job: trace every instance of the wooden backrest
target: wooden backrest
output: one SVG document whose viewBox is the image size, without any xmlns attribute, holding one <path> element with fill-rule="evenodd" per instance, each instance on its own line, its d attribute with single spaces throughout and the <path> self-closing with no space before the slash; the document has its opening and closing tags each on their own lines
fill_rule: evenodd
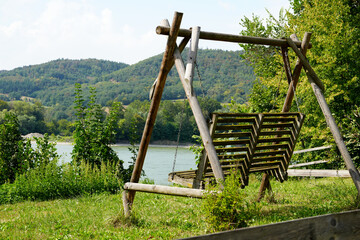
<svg viewBox="0 0 360 240">
<path fill-rule="evenodd" d="M 280 181 L 284 181 L 287 176 L 286 172 L 304 119 L 304 115 L 300 113 L 213 113 L 210 130 L 220 163 L 225 174 L 229 174 L 231 169 L 235 168 L 240 170 L 242 183 L 244 186 L 248 184 L 248 177 L 249 173 L 258 172 L 265 172 L 275 177 Z M 207 166 L 204 175 L 206 177 L 212 176 L 211 166 Z"/>
</svg>

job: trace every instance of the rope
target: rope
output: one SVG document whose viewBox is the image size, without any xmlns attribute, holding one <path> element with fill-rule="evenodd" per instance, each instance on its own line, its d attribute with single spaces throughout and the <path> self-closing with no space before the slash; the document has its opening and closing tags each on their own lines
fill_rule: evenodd
<svg viewBox="0 0 360 240">
<path fill-rule="evenodd" d="M 181 118 L 180 120 L 178 133 L 177 138 L 177 142 L 175 152 L 173 164 L 172 169 L 172 174 L 171 178 L 173 181 L 174 177 L 175 173 L 174 174 L 176 164 L 177 156 L 178 149 L 180 140 L 181 133 L 183 120 L 184 118 L 182 116 L 184 115 L 186 100 L 186 95 L 185 95 L 183 103 L 182 111 L 181 112 Z"/>
</svg>

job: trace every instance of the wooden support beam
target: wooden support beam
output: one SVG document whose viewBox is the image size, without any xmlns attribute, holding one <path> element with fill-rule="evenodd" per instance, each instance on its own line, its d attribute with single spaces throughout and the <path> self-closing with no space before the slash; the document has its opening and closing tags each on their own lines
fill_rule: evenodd
<svg viewBox="0 0 360 240">
<path fill-rule="evenodd" d="M 339 129 L 331 112 L 321 89 L 315 81 L 313 80 L 312 75 L 307 72 L 307 76 L 321 109 L 325 117 L 327 124 L 330 129 L 333 136 L 336 144 L 344 160 L 346 166 L 358 191 L 358 198 L 360 198 L 360 176 L 358 170 L 356 169 L 351 157 L 346 147 Z"/>
<path fill-rule="evenodd" d="M 193 184 L 193 188 L 199 189 L 200 187 L 204 172 L 208 165 L 208 156 L 205 150 L 205 148 L 202 152 L 201 158 L 196 172 L 196 176 L 194 179 Z M 211 136 L 213 136 L 215 132 L 215 127 L 217 123 L 217 114 L 213 114 L 212 119 L 212 123 L 210 126 L 209 131 Z"/>
<path fill-rule="evenodd" d="M 180 27 L 181 22 L 183 13 L 175 12 L 168 39 L 162 62 L 160 71 L 158 77 L 158 81 L 155 88 L 152 101 L 150 107 L 142 137 L 137 158 L 134 167 L 130 182 L 138 182 L 140 178 L 146 154 L 154 126 L 157 113 L 160 103 L 161 99 L 167 76 L 172 67 L 171 62 L 173 58 L 174 51 L 176 47 L 176 41 Z M 130 191 L 127 198 L 128 198 L 129 208 L 133 202 L 135 194 L 135 191 Z"/>
<path fill-rule="evenodd" d="M 286 75 L 288 83 L 289 84 L 291 83 L 292 79 L 292 75 L 291 70 L 290 63 L 288 55 L 288 48 L 286 47 L 281 47 L 282 56 L 284 64 L 284 68 Z"/>
<path fill-rule="evenodd" d="M 288 38 L 286 39 L 289 45 L 294 51 L 295 52 L 302 63 L 308 75 L 310 75 L 313 80 L 324 93 L 325 91 L 325 87 L 324 85 L 317 75 L 313 69 L 310 65 L 306 58 L 297 47 L 293 40 L 290 38 Z"/>
<path fill-rule="evenodd" d="M 208 127 L 206 120 L 202 113 L 201 107 L 195 94 L 192 90 L 191 82 L 192 82 L 193 69 L 196 59 L 197 47 L 199 38 L 200 28 L 196 27 L 192 29 L 192 44 L 189 50 L 190 51 L 188 61 L 188 63 L 185 70 L 185 67 L 180 53 L 177 48 L 174 53 L 175 61 L 175 65 L 177 69 L 180 79 L 182 83 L 188 99 L 192 110 L 206 151 L 212 168 L 216 179 L 220 185 L 224 179 L 224 175 L 219 161 L 217 155 Z"/>
<path fill-rule="evenodd" d="M 294 95 L 294 91 L 296 90 L 297 85 L 300 75 L 302 67 L 302 63 L 298 57 L 292 76 L 292 81 L 290 82 L 285 101 L 283 107 L 282 111 L 284 112 L 288 112 L 290 110 Z M 304 56 L 306 56 L 306 53 L 310 42 L 311 34 L 312 33 L 306 32 L 303 38 L 301 47 L 301 51 Z M 294 33 L 292 36 L 291 34 L 291 39 L 296 40 L 298 40 L 296 35 Z"/>
<path fill-rule="evenodd" d="M 281 46 L 287 47 L 288 45 L 287 41 L 284 39 L 277 39 L 258 37 L 244 36 L 228 34 L 201 31 L 200 34 L 200 39 L 209 40 L 221 41 L 237 43 L 243 43 L 263 45 L 276 46 L 282 47 Z M 162 26 L 158 26 L 156 29 L 157 34 L 164 35 L 168 35 L 170 31 L 169 27 Z M 179 34 L 179 36 L 183 37 L 187 37 L 191 36 L 191 30 L 185 29 L 180 29 Z M 301 46 L 301 42 L 295 42 L 296 46 L 300 47 Z M 311 44 L 310 43 L 309 48 L 311 48 Z"/>
<path fill-rule="evenodd" d="M 199 198 L 203 198 L 204 190 L 189 188 L 176 187 L 157 185 L 134 183 L 129 182 L 124 185 L 124 190 L 131 190 L 145 192 L 163 194 L 168 195 L 179 196 L 188 197 Z"/>
</svg>

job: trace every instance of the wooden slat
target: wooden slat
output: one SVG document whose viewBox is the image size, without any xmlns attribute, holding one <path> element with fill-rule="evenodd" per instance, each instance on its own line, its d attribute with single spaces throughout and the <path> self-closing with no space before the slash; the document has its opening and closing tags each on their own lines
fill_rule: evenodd
<svg viewBox="0 0 360 240">
<path fill-rule="evenodd" d="M 253 128 L 253 125 L 218 125 L 216 128 L 216 130 L 236 130 L 251 129 Z"/>
<path fill-rule="evenodd" d="M 213 134 L 213 139 L 218 138 L 234 138 L 236 137 L 241 138 L 250 137 L 253 135 L 249 132 L 232 132 L 230 133 L 217 133 Z"/>
<path fill-rule="evenodd" d="M 275 142 L 277 143 L 287 141 L 287 142 L 291 142 L 291 139 L 288 137 L 275 137 L 271 138 L 262 138 L 258 140 L 258 143 L 266 143 Z"/>
<path fill-rule="evenodd" d="M 213 141 L 213 144 L 216 146 L 229 145 L 244 144 L 248 144 L 250 140 L 249 139 L 245 139 L 241 140 L 242 139 L 238 140 L 222 140 L 224 141 L 217 140 Z"/>
<path fill-rule="evenodd" d="M 260 132 L 260 136 L 276 135 L 280 136 L 283 135 L 291 135 L 292 133 L 292 131 L 288 130 L 275 130 L 273 131 L 264 131 Z"/>
<path fill-rule="evenodd" d="M 280 150 L 274 150 L 270 149 L 270 151 L 259 152 L 255 152 L 254 154 L 254 158 L 264 156 L 270 156 L 279 155 L 283 155 L 287 154 L 287 151 L 282 149 Z"/>
<path fill-rule="evenodd" d="M 283 148 L 286 149 L 290 149 L 290 148 L 289 144 L 275 144 L 271 145 L 266 145 L 258 146 L 257 145 L 256 150 L 260 150 L 275 149 Z"/>
<path fill-rule="evenodd" d="M 295 126 L 291 123 L 279 123 L 275 124 L 263 124 L 263 126 L 261 127 L 266 128 L 282 128 L 287 127 L 291 127 Z"/>
<path fill-rule="evenodd" d="M 296 118 L 292 117 L 272 117 L 270 118 L 266 118 L 265 117 L 264 122 L 280 122 L 278 123 L 283 122 L 293 122 L 297 120 Z"/>
<path fill-rule="evenodd" d="M 263 157 L 253 158 L 253 162 L 251 162 L 255 165 L 257 163 L 272 161 L 280 160 L 284 160 L 284 155 L 280 156 L 271 156 Z"/>
<path fill-rule="evenodd" d="M 218 123 L 254 123 L 255 121 L 255 119 L 253 118 L 247 118 L 234 117 L 230 118 L 218 118 Z"/>
<path fill-rule="evenodd" d="M 218 157 L 220 161 L 221 163 L 223 159 L 240 159 L 245 158 L 247 154 L 228 154 L 224 155 L 218 155 Z"/>
<path fill-rule="evenodd" d="M 216 148 L 217 153 L 232 152 L 244 152 L 242 151 L 248 152 L 248 147 L 230 147 L 226 148 Z"/>
</svg>

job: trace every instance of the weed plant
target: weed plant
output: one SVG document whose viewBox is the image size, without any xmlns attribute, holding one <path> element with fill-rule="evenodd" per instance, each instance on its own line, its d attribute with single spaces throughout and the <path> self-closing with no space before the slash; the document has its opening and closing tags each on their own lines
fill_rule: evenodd
<svg viewBox="0 0 360 240">
<path fill-rule="evenodd" d="M 70 198 L 78 196 L 104 192 L 115 193 L 120 190 L 120 182 L 116 175 L 117 175 L 114 165 L 102 163 L 99 168 L 98 166 L 93 167 L 88 164 L 83 162 L 79 165 L 73 164 L 65 164 L 59 165 L 57 160 L 53 160 L 45 166 L 32 169 L 23 174 L 17 176 L 13 183 L 6 183 L 0 186 L 0 204 L 20 202 L 26 200 L 38 200 L 42 201 L 63 198 Z"/>
<path fill-rule="evenodd" d="M 240 186 L 241 181 L 238 174 L 235 171 L 228 176 L 223 184 L 223 188 L 222 192 L 219 185 L 209 189 L 202 203 L 202 210 L 204 213 L 206 222 L 207 222 L 209 229 L 212 232 L 234 229 L 248 226 L 249 222 L 258 214 L 259 210 L 257 203 L 254 201 L 252 202 L 247 199 L 247 194 Z"/>
</svg>

